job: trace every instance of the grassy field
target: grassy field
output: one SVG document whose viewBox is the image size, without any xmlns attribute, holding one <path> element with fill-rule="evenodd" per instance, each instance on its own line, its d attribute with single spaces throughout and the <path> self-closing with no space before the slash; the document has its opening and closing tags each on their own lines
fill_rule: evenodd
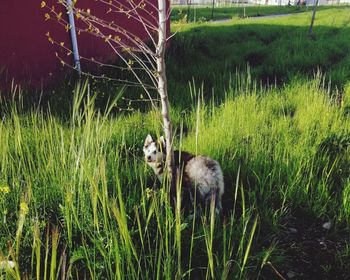
<svg viewBox="0 0 350 280">
<path fill-rule="evenodd" d="M 214 89 L 216 97 L 223 96 L 234 73 L 246 71 L 248 65 L 253 80 L 261 81 L 262 85 L 276 85 L 280 86 L 296 79 L 312 78 L 318 68 L 325 73 L 333 88 L 337 88 L 341 91 L 348 82 L 350 78 L 349 72 L 350 62 L 349 50 L 350 46 L 348 39 L 350 19 L 348 7 L 343 8 L 319 11 L 316 17 L 313 37 L 308 36 L 309 24 L 311 20 L 311 12 L 295 14 L 287 17 L 236 19 L 226 23 L 180 24 L 174 24 L 172 29 L 180 32 L 174 37 L 169 53 L 168 62 L 170 66 L 170 88 L 176 92 L 188 92 L 188 81 L 194 79 L 200 85 L 203 81 L 205 94 L 211 96 Z M 191 100 L 183 98 L 184 104 L 188 104 Z"/>
<path fill-rule="evenodd" d="M 168 49 L 168 75 L 177 148 L 213 157 L 221 163 L 225 178 L 224 212 L 222 217 L 204 216 L 191 220 L 177 209 L 171 210 L 165 186 L 161 186 L 144 162 L 142 156 L 143 139 L 150 132 L 158 136 L 161 132 L 161 116 L 146 105 L 120 98 L 118 90 L 105 83 L 84 83 L 55 90 L 56 97 L 44 96 L 42 102 L 50 102 L 50 110 L 29 104 L 17 88 L 12 90 L 13 100 L 1 99 L 0 153 L 0 259 L 16 260 L 16 268 L 0 271 L 0 279 L 24 278 L 51 279 L 66 277 L 77 279 L 280 279 L 280 275 L 286 278 L 303 279 L 347 279 L 350 272 L 350 173 L 350 130 L 349 39 L 350 12 L 347 8 L 334 8 L 318 12 L 313 38 L 307 35 L 310 12 L 287 17 L 267 19 L 237 19 L 227 23 L 176 23 L 172 29 L 179 30 Z M 116 114 L 116 109 L 130 106 L 135 110 Z M 111 98 L 107 106 L 103 94 Z M 73 99 L 66 98 L 72 92 Z"/>
</svg>

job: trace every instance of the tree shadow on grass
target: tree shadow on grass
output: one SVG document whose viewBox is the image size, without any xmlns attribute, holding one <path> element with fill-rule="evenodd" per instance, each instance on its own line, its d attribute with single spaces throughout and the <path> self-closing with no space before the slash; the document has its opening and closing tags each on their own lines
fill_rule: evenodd
<svg viewBox="0 0 350 280">
<path fill-rule="evenodd" d="M 223 99 L 230 80 L 235 72 L 245 72 L 249 64 L 251 78 L 266 86 L 273 85 L 282 86 L 297 77 L 302 78 L 312 78 L 318 69 L 327 75 L 333 86 L 342 89 L 350 77 L 350 73 L 344 70 L 350 67 L 350 43 L 348 36 L 350 29 L 347 24 L 341 28 L 325 26 L 315 26 L 314 37 L 308 36 L 308 26 L 271 25 L 265 24 L 238 24 L 231 25 L 208 25 L 200 26 L 179 34 L 174 38 L 168 51 L 168 73 L 170 96 L 175 106 L 185 106 L 190 101 L 184 92 L 188 92 L 188 82 L 193 78 L 199 85 L 203 82 L 206 97 L 211 97 L 213 87 L 216 99 Z"/>
</svg>

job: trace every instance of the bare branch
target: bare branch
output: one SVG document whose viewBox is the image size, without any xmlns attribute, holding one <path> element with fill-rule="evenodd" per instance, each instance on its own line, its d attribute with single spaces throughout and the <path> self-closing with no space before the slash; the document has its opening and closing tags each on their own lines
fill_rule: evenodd
<svg viewBox="0 0 350 280">
<path fill-rule="evenodd" d="M 172 131 L 172 126 L 170 118 L 170 106 L 167 88 L 165 54 L 166 42 L 174 35 L 168 36 L 167 29 L 167 23 L 170 17 L 171 11 L 167 5 L 167 0 L 94 0 L 106 8 L 106 15 L 110 14 L 117 17 L 115 21 L 100 17 L 91 13 L 90 9 L 85 10 L 74 6 L 67 7 L 66 1 L 58 0 L 58 3 L 71 10 L 75 14 L 75 18 L 80 21 L 76 28 L 78 35 L 82 33 L 90 34 L 100 39 L 107 44 L 118 59 L 125 67 L 89 58 L 79 57 L 85 61 L 92 62 L 101 67 L 109 67 L 113 69 L 126 70 L 131 73 L 136 81 L 131 81 L 107 77 L 103 74 L 99 76 L 83 71 L 83 74 L 93 78 L 106 79 L 110 81 L 120 82 L 125 86 L 136 86 L 141 87 L 148 97 L 152 107 L 158 109 L 152 96 L 152 90 L 158 93 L 162 119 L 163 128 L 166 140 L 166 163 L 171 184 L 171 193 L 174 194 L 174 189 L 176 186 L 176 170 L 174 165 L 174 161 Z M 54 17 L 52 18 L 49 14 L 45 14 L 46 20 L 56 18 L 54 19 L 68 31 L 71 27 L 67 20 L 62 17 L 62 12 L 57 12 L 54 7 L 48 8 Z M 59 46 L 67 53 L 67 57 L 72 55 L 72 51 L 62 42 L 56 42 L 48 32 L 47 37 L 50 42 Z M 136 34 L 127 28 L 127 23 L 134 24 L 136 23 L 141 32 Z M 56 53 L 62 64 L 74 69 L 76 69 L 66 62 Z M 126 110 L 130 109 L 131 100 L 128 100 L 129 104 Z M 143 81 L 144 76 L 148 84 Z"/>
</svg>

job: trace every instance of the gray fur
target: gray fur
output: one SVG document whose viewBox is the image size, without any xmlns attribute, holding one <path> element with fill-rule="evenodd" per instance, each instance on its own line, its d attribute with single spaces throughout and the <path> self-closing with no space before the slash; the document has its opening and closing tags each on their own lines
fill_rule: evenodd
<svg viewBox="0 0 350 280">
<path fill-rule="evenodd" d="M 222 204 L 221 202 L 224 191 L 224 180 L 221 168 L 218 162 L 206 156 L 196 156 L 186 152 L 174 151 L 175 159 L 175 165 L 178 170 L 183 170 L 182 179 L 182 186 L 183 190 L 188 190 L 191 194 L 195 192 L 197 195 L 197 200 L 199 199 L 204 205 L 209 206 L 212 198 L 215 202 L 216 213 L 220 213 L 222 209 Z M 160 138 L 156 143 L 149 134 L 145 141 L 143 150 L 144 152 L 146 162 L 154 171 L 160 181 L 162 181 L 164 169 L 165 151 L 165 145 L 164 138 Z"/>
</svg>

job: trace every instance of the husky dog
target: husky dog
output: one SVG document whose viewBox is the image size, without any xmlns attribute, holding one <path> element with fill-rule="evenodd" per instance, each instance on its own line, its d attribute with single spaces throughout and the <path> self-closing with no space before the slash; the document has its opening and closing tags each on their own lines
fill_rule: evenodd
<svg viewBox="0 0 350 280">
<path fill-rule="evenodd" d="M 193 202 L 193 196 L 196 195 L 196 200 L 205 207 L 209 206 L 212 199 L 215 199 L 215 210 L 218 215 L 222 209 L 221 199 L 224 192 L 224 183 L 222 170 L 218 162 L 206 156 L 196 156 L 187 152 L 181 151 L 174 151 L 174 155 L 175 167 L 179 178 L 181 178 L 182 188 L 184 192 L 188 193 L 192 204 Z M 143 150 L 146 162 L 154 171 L 160 181 L 162 181 L 164 171 L 166 156 L 166 146 L 164 137 L 160 137 L 159 141 L 154 141 L 150 134 L 145 139 Z"/>
</svg>

